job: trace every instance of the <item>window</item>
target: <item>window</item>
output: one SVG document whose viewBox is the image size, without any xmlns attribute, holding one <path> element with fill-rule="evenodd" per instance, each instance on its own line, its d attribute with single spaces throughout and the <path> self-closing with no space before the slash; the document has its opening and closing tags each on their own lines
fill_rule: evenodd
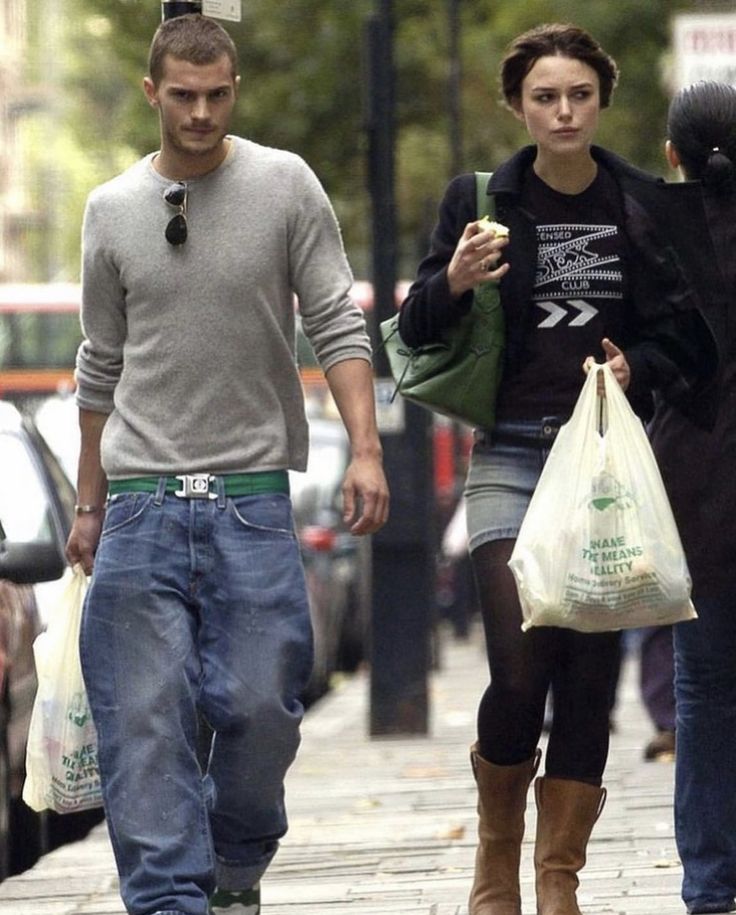
<svg viewBox="0 0 736 915">
<path fill-rule="evenodd" d="M 0 522 L 8 541 L 21 543 L 36 542 L 51 544 L 55 542 L 54 533 L 47 494 L 32 457 L 24 442 L 15 434 L 0 433 L 1 470 L 0 475 Z"/>
</svg>

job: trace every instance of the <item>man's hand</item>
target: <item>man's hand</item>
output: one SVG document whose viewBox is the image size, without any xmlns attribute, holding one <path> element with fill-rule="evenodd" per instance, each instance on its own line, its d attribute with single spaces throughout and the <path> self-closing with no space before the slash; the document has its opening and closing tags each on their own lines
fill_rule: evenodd
<svg viewBox="0 0 736 915">
<path fill-rule="evenodd" d="M 345 475 L 342 487 L 343 505 L 343 521 L 354 535 L 363 535 L 375 532 L 388 520 L 389 492 L 382 465 L 382 451 L 376 423 L 372 368 L 367 360 L 360 358 L 351 358 L 339 362 L 330 368 L 325 376 L 349 436 L 352 458 Z"/>
<path fill-rule="evenodd" d="M 342 487 L 343 503 L 343 519 L 345 524 L 349 525 L 351 533 L 355 535 L 373 534 L 387 522 L 389 513 L 389 491 L 380 458 L 354 457 L 347 469 Z"/>
<path fill-rule="evenodd" d="M 107 494 L 107 479 L 101 465 L 100 454 L 100 443 L 102 434 L 109 415 L 80 408 L 79 417 L 81 443 L 78 473 L 77 490 L 78 502 L 84 506 L 99 506 L 93 511 L 86 511 L 77 514 L 68 539 L 66 549 L 66 556 L 71 565 L 80 563 L 87 575 L 91 575 L 105 515 L 104 506 Z"/>
<path fill-rule="evenodd" d="M 66 546 L 66 558 L 73 567 L 77 562 L 81 564 L 86 575 L 91 575 L 94 563 L 94 558 L 99 541 L 104 517 L 104 508 L 98 512 L 82 514 L 77 516 L 72 527 Z"/>
</svg>

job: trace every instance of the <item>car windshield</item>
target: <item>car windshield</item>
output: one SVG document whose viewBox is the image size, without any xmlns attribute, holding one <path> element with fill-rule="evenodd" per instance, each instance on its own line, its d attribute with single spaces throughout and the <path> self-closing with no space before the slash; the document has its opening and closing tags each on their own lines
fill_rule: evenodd
<svg viewBox="0 0 736 915">
<path fill-rule="evenodd" d="M 0 474 L 0 520 L 7 539 L 12 542 L 38 542 L 53 543 L 54 536 L 48 501 L 38 471 L 28 450 L 20 438 L 13 434 L 0 433 L 0 450 L 2 470 Z"/>
</svg>

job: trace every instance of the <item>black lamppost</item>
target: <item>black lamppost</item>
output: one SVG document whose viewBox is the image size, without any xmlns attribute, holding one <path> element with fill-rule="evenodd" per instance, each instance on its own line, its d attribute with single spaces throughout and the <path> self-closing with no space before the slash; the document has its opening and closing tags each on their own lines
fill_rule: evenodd
<svg viewBox="0 0 736 915">
<path fill-rule="evenodd" d="M 430 658 L 430 622 L 434 597 L 432 553 L 430 539 L 433 499 L 429 445 L 431 418 L 428 412 L 410 403 L 404 403 L 404 427 L 382 433 L 385 468 L 391 489 L 391 521 L 373 537 L 373 604 L 371 642 L 370 733 L 372 737 L 428 733 L 429 704 L 427 677 Z M 375 325 L 395 314 L 398 240 L 394 179 L 395 136 L 394 113 L 393 17 L 392 0 L 376 0 L 376 14 L 369 19 L 366 30 L 368 167 L 372 205 L 374 310 Z M 376 373 L 388 381 L 389 371 L 385 353 L 378 349 L 375 358 Z"/>
<path fill-rule="evenodd" d="M 201 0 L 162 0 L 161 6 L 162 10 L 162 20 L 167 20 L 188 13 L 202 13 L 202 4 Z"/>
<path fill-rule="evenodd" d="M 449 81 L 448 103 L 450 138 L 450 177 L 460 174 L 463 169 L 463 150 L 461 92 L 462 71 L 460 41 L 461 36 L 460 21 L 460 0 L 448 0 L 449 70 Z"/>
</svg>

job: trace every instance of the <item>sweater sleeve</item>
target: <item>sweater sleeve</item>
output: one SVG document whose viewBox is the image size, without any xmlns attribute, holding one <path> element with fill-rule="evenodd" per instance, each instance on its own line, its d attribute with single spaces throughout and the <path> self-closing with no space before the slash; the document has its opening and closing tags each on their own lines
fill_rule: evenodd
<svg viewBox="0 0 736 915">
<path fill-rule="evenodd" d="M 294 206 L 289 223 L 289 261 L 292 286 L 297 296 L 304 330 L 324 371 L 341 361 L 352 358 L 361 358 L 371 362 L 371 348 L 363 313 L 350 294 L 353 278 L 345 253 L 339 226 L 330 201 L 315 174 L 302 160 L 296 159 L 299 166 L 293 176 L 292 196 Z"/>
<path fill-rule="evenodd" d="M 114 391 L 121 374 L 123 363 L 123 347 L 126 331 L 124 294 L 117 269 L 106 250 L 104 236 L 104 221 L 100 212 L 102 208 L 94 192 L 88 200 L 83 223 L 82 264 L 82 293 L 81 320 L 84 339 L 79 348 L 76 361 L 77 403 L 81 408 L 107 413 L 113 410 Z"/>
<path fill-rule="evenodd" d="M 473 299 L 472 289 L 456 300 L 451 297 L 447 276 L 447 269 L 465 226 L 476 218 L 475 175 L 467 174 L 456 177 L 448 186 L 440 206 L 438 222 L 432 234 L 429 252 L 419 265 L 416 277 L 401 307 L 399 322 L 399 331 L 402 339 L 410 348 L 439 340 L 446 328 L 453 325 L 470 309 Z"/>
</svg>

